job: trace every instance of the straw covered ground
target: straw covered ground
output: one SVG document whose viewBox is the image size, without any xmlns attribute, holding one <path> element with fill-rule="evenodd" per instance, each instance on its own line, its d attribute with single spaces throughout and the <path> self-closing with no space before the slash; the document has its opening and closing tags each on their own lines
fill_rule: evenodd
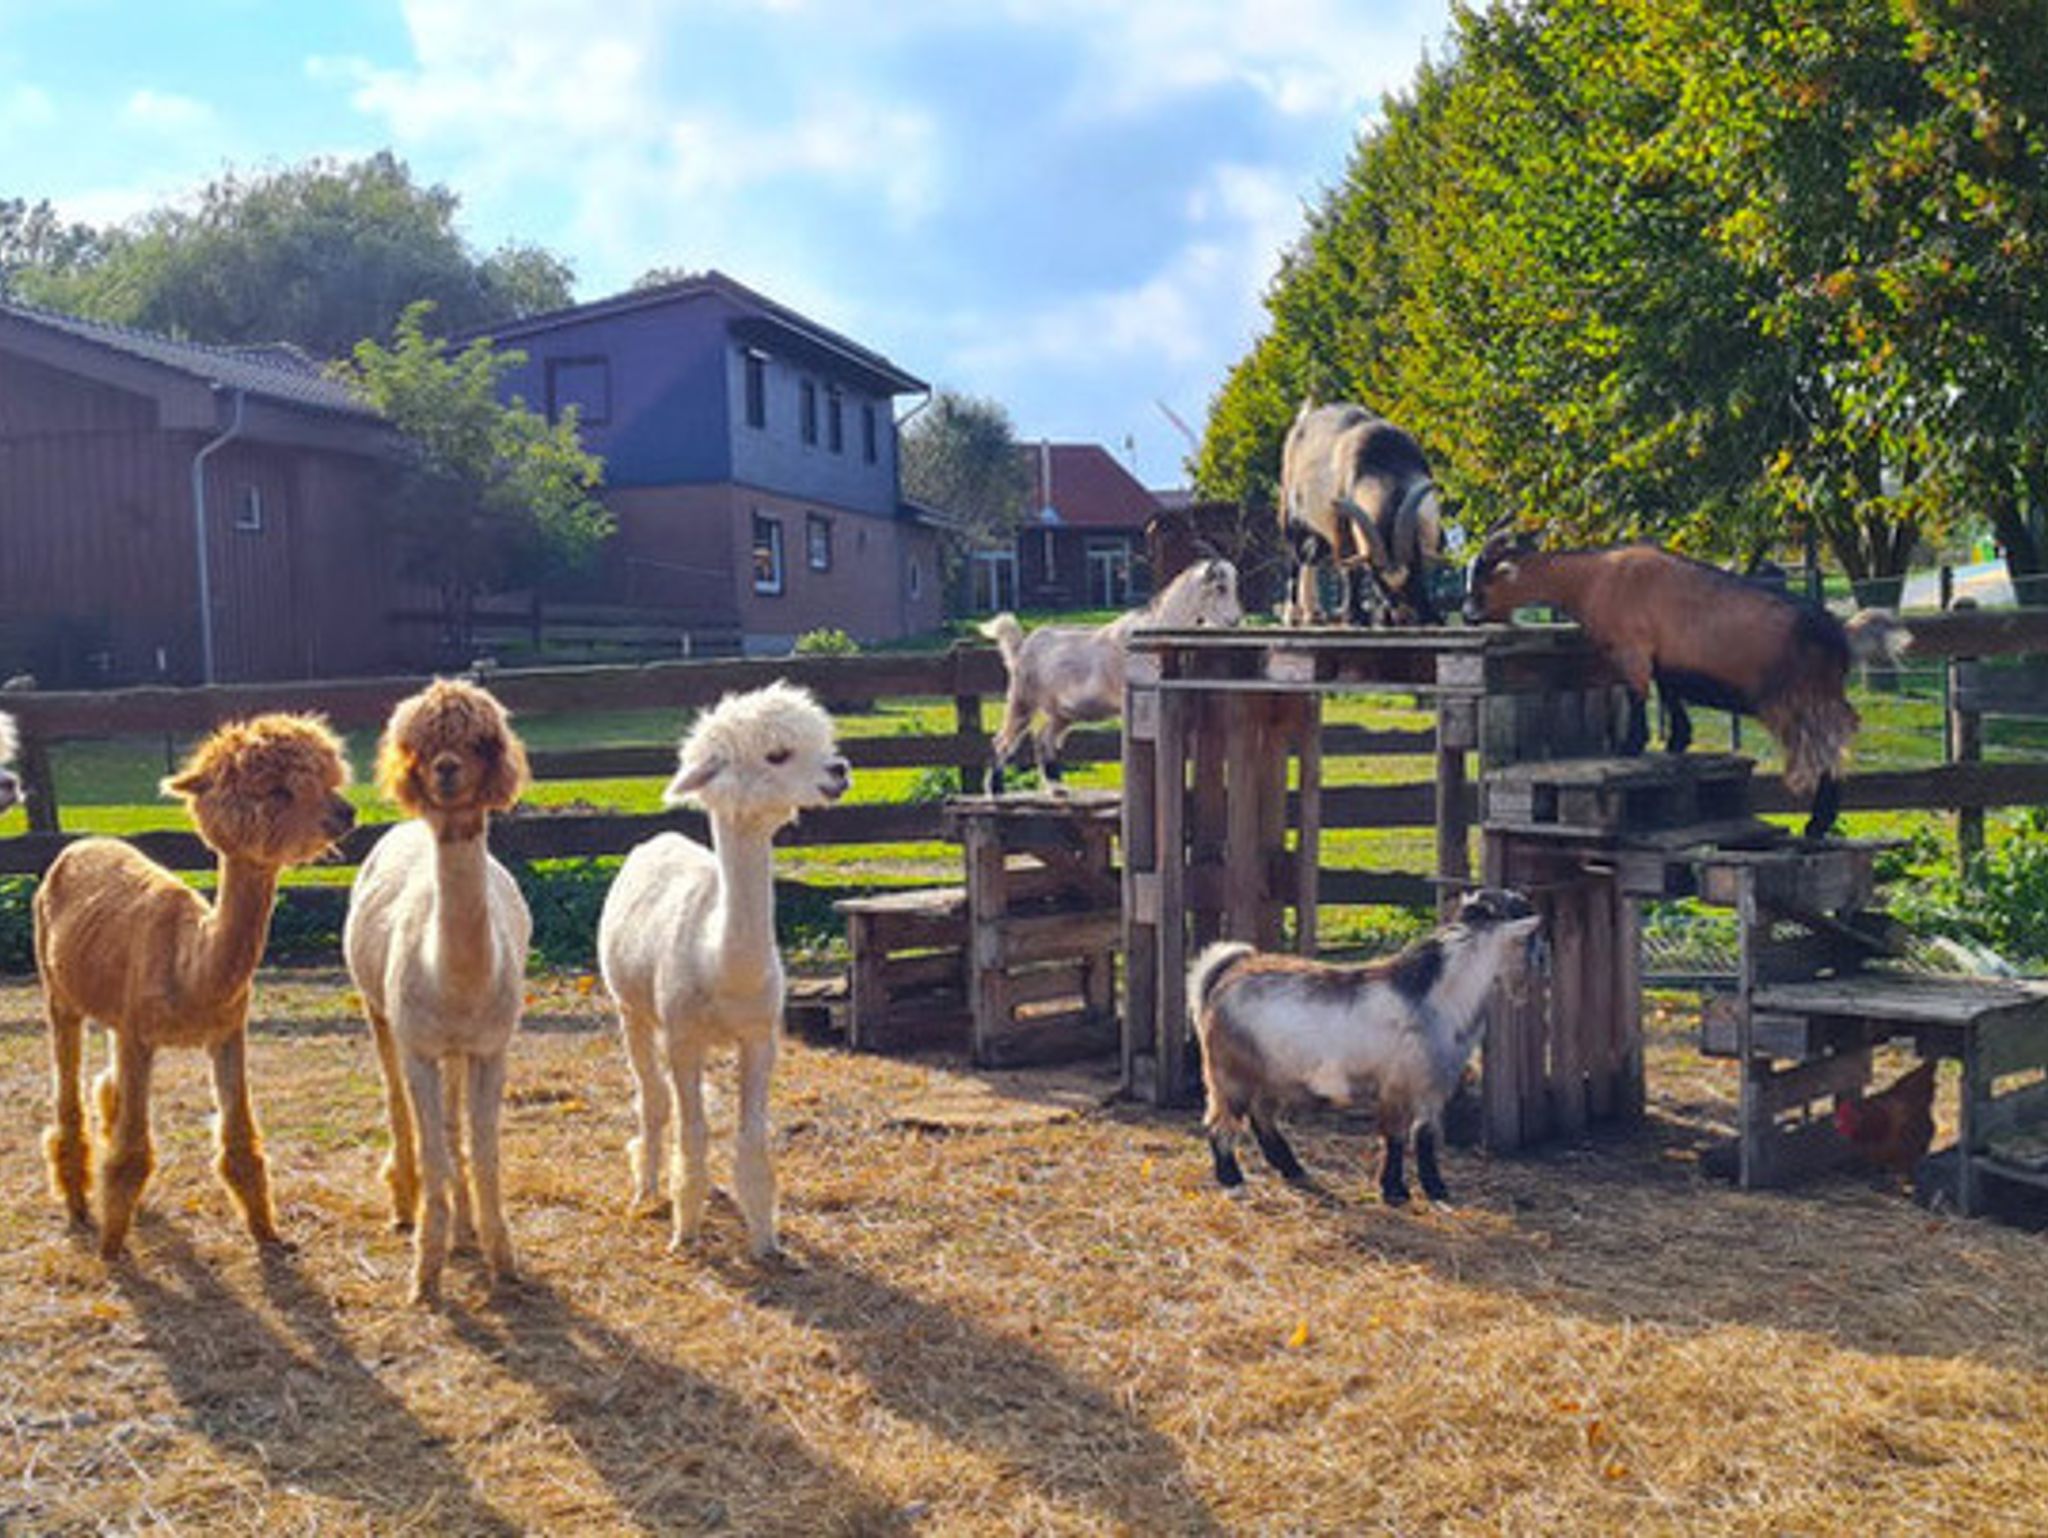
<svg viewBox="0 0 2048 1538">
<path fill-rule="evenodd" d="M 1256 1164 L 1243 1200 L 1214 1190 L 1191 1116 L 1101 1105 L 1086 1083 L 1061 1092 L 793 1043 L 775 1095 L 791 1266 L 760 1270 L 745 1259 L 733 1210 L 719 1203 L 701 1249 L 669 1255 L 663 1224 L 623 1217 L 627 1074 L 597 1002 L 574 978 L 541 984 L 514 1061 L 507 1151 L 510 1210 L 529 1280 L 496 1298 L 462 1268 L 438 1314 L 403 1305 L 408 1252 L 384 1222 L 379 1098 L 371 1054 L 337 977 L 269 974 L 260 983 L 252 1068 L 294 1256 L 264 1263 L 244 1240 L 208 1170 L 204 1062 L 172 1056 L 158 1072 L 159 1169 L 128 1265 L 108 1270 L 65 1228 L 39 1168 L 46 1062 L 32 988 L 0 987 L 0 1171 L 0 1531 L 972 1533 L 976 1532 L 2037 1533 L 2048 1529 L 2048 1257 L 2039 1235 L 1925 1214 L 1896 1192 L 1847 1176 L 1789 1194 L 1742 1196 L 1699 1173 L 1700 1138 L 1727 1116 L 1728 1073 L 1690 1054 L 1674 1020 L 1652 1054 L 1652 1122 L 1639 1136 L 1512 1162 L 1447 1155 L 1456 1212 L 1390 1213 L 1371 1196 L 1362 1140 L 1335 1123 L 1304 1126 L 1299 1144 L 1323 1191 L 1287 1190 Z"/>
</svg>

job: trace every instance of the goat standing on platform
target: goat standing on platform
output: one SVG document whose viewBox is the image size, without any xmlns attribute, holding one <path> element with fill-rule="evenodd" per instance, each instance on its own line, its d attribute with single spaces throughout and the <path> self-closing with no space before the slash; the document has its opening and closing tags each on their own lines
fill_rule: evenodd
<svg viewBox="0 0 2048 1538">
<path fill-rule="evenodd" d="M 1002 613 L 980 626 L 982 633 L 997 642 L 1009 673 L 1005 716 L 995 740 L 986 789 L 999 794 L 1004 767 L 1036 717 L 1043 718 L 1033 737 L 1039 770 L 1049 786 L 1059 786 L 1058 750 L 1067 733 L 1079 722 L 1111 719 L 1122 714 L 1125 688 L 1125 646 L 1133 630 L 1236 626 L 1242 618 L 1236 567 L 1221 557 L 1202 560 L 1184 570 L 1144 609 L 1129 612 L 1098 628 L 1047 625 L 1026 635 L 1014 615 Z"/>
<path fill-rule="evenodd" d="M 1466 895 L 1452 921 L 1393 957 L 1353 968 L 1258 951 L 1242 942 L 1217 942 L 1200 953 L 1189 972 L 1188 997 L 1201 1052 L 1207 1100 L 1204 1120 L 1218 1182 L 1228 1189 L 1244 1181 L 1231 1142 L 1247 1123 L 1268 1160 L 1290 1182 L 1306 1180 L 1305 1172 L 1276 1124 L 1276 1112 L 1292 1103 L 1371 1104 L 1386 1144 L 1379 1189 L 1388 1205 L 1403 1205 L 1410 1196 L 1403 1169 L 1405 1141 L 1413 1133 L 1418 1179 L 1432 1202 L 1449 1201 L 1435 1158 L 1439 1120 L 1480 1037 L 1483 1006 L 1496 981 L 1513 974 L 1527 956 L 1541 921 L 1528 899 L 1514 891 L 1483 889 Z"/>
<path fill-rule="evenodd" d="M 1473 560 L 1464 610 L 1468 622 L 1502 621 L 1523 605 L 1551 604 L 1569 613 L 1615 665 L 1632 696 L 1631 719 L 1623 753 L 1640 753 L 1648 740 L 1646 698 L 1654 682 L 1670 718 L 1667 752 L 1683 753 L 1692 735 L 1687 702 L 1754 715 L 1784 750 L 1786 788 L 1812 800 L 1806 838 L 1825 837 L 1840 810 L 1839 776 L 1861 719 L 1845 694 L 1850 663 L 1894 657 L 1908 646 L 1911 634 L 1889 613 L 1865 609 L 1845 621 L 1815 604 L 1647 544 L 1581 551 L 1543 552 L 1526 536 L 1498 528 Z"/>
<path fill-rule="evenodd" d="M 1287 624 L 1319 624 L 1318 567 L 1328 561 L 1345 577 L 1345 616 L 1352 625 L 1371 624 L 1376 607 L 1390 624 L 1433 625 L 1442 622 L 1429 588 L 1430 565 L 1440 556 L 1442 513 L 1426 457 L 1412 435 L 1355 403 L 1317 407 L 1304 403 L 1283 444 L 1279 517 L 1283 538 L 1294 556 L 1295 584 L 1283 617 Z"/>
</svg>

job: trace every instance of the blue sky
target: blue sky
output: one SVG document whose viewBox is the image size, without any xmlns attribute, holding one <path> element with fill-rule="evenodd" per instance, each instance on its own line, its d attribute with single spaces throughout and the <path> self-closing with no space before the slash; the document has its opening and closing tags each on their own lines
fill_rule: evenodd
<svg viewBox="0 0 2048 1538">
<path fill-rule="evenodd" d="M 52 199 L 68 216 L 104 224 L 176 200 L 215 175 L 393 148 L 422 180 L 443 182 L 462 197 L 464 233 L 483 250 L 510 239 L 541 244 L 572 262 L 585 300 L 622 288 L 651 266 L 717 267 L 880 350 L 928 380 L 1002 401 L 1023 437 L 1104 442 L 1155 485 L 1179 482 L 1187 445 L 1156 402 L 1199 429 L 1211 395 L 1263 324 L 1258 299 L 1307 204 L 1337 178 L 1359 127 L 1445 38 L 1447 0 L 988 0 L 611 0 L 602 6 L 551 0 L 0 0 L 0 194 Z"/>
</svg>

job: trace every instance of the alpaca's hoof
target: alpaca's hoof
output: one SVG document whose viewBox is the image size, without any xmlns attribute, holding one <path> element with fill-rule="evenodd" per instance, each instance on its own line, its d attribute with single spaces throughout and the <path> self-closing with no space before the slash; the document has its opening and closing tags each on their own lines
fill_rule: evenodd
<svg viewBox="0 0 2048 1538">
<path fill-rule="evenodd" d="M 415 1225 L 414 1221 L 410 1216 L 396 1215 L 390 1221 L 390 1229 L 393 1233 L 402 1234 L 409 1234 L 413 1232 Z"/>
<path fill-rule="evenodd" d="M 441 1300 L 440 1278 L 415 1278 L 409 1294 L 409 1303 L 413 1306 L 428 1309 L 438 1308 Z"/>
</svg>

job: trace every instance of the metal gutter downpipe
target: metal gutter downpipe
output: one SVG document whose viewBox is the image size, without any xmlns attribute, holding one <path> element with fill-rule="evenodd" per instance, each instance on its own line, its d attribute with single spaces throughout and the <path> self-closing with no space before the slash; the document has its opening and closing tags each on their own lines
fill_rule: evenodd
<svg viewBox="0 0 2048 1538">
<path fill-rule="evenodd" d="M 205 464 L 209 457 L 238 437 L 243 427 L 247 391 L 236 389 L 233 416 L 227 428 L 198 450 L 192 462 L 192 491 L 194 510 L 201 640 L 202 684 L 211 687 L 215 682 L 215 657 L 210 572 L 210 549 L 205 488 Z"/>
</svg>

